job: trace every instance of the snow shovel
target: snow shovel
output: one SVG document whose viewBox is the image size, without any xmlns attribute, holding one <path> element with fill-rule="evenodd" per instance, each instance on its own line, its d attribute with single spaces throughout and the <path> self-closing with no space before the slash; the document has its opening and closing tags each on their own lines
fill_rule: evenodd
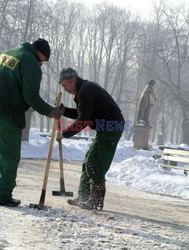
<svg viewBox="0 0 189 250">
<path fill-rule="evenodd" d="M 52 191 L 52 195 L 55 196 L 68 196 L 72 197 L 73 196 L 73 192 L 66 192 L 65 189 L 64 174 L 63 167 L 63 163 L 62 148 L 62 144 L 61 140 L 58 141 L 59 153 L 59 159 L 60 175 L 60 191 Z"/>
<path fill-rule="evenodd" d="M 56 133 L 56 119 L 54 119 L 52 133 L 51 132 L 51 137 L 49 146 L 48 155 L 46 163 L 45 173 L 43 183 L 41 194 L 40 201 L 39 199 L 39 204 L 34 204 L 30 203 L 29 207 L 32 208 L 40 210 L 44 210 L 48 208 L 44 205 L 45 201 L 46 191 L 48 178 L 50 166 L 51 159 L 53 147 L 55 137 Z M 59 106 L 61 102 L 62 95 L 61 91 L 58 95 L 58 97 L 56 99 L 56 106 Z"/>
</svg>

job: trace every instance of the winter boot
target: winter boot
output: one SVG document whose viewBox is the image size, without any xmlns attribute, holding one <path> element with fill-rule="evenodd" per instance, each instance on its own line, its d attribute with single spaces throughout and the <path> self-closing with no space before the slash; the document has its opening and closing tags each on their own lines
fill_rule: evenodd
<svg viewBox="0 0 189 250">
<path fill-rule="evenodd" d="M 13 198 L 0 198 L 0 206 L 3 206 L 16 207 L 19 205 L 20 205 L 21 201 Z"/>
<path fill-rule="evenodd" d="M 79 202 L 84 202 L 88 200 L 89 199 L 88 195 L 87 197 L 84 197 L 80 195 L 78 195 L 78 197 L 74 199 L 68 199 L 67 202 L 70 206 L 71 205 L 78 206 Z"/>
<path fill-rule="evenodd" d="M 90 196 L 88 200 L 84 202 L 79 202 L 78 206 L 81 208 L 90 210 L 94 209 L 98 210 L 102 210 L 104 205 L 104 201 L 106 189 L 105 186 L 105 182 L 101 183 L 95 183 L 91 184 L 90 189 Z"/>
</svg>

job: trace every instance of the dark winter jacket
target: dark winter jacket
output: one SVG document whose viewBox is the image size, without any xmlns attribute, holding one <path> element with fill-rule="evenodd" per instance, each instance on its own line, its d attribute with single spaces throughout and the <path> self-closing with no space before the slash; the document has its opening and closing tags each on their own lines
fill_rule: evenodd
<svg viewBox="0 0 189 250">
<path fill-rule="evenodd" d="M 46 115 L 50 112 L 51 106 L 46 103 L 42 99 L 39 94 L 41 78 L 42 78 L 42 72 L 39 63 L 40 59 L 36 51 L 31 44 L 25 43 L 19 48 L 10 50 L 0 55 L 0 118 L 9 119 L 19 127 L 24 128 L 25 126 L 25 112 L 31 107 L 42 115 Z"/>
<path fill-rule="evenodd" d="M 75 103 L 76 103 L 77 109 L 67 108 L 65 110 L 64 116 L 77 120 L 73 124 L 63 131 L 63 136 L 67 138 L 72 136 L 78 133 L 88 125 L 92 129 L 96 129 L 97 131 L 101 130 L 102 131 L 107 131 L 107 125 L 106 127 L 107 122 L 112 122 L 112 124 L 108 124 L 112 127 L 115 124 L 111 121 L 121 122 L 122 120 L 122 125 L 124 125 L 124 119 L 121 113 L 120 109 L 113 99 L 106 90 L 96 83 L 85 80 L 78 77 L 77 80 L 77 92 L 74 99 Z"/>
</svg>

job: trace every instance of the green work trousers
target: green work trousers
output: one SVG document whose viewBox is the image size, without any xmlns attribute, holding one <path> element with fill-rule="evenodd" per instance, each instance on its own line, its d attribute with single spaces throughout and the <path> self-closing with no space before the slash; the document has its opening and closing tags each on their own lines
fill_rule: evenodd
<svg viewBox="0 0 189 250">
<path fill-rule="evenodd" d="M 11 198 L 12 196 L 12 192 L 15 186 L 16 186 L 16 182 L 17 170 L 20 159 L 21 143 L 21 135 L 22 129 L 13 124 L 11 121 L 4 119 L 0 118 L 0 199 L 7 198 Z"/>
<path fill-rule="evenodd" d="M 79 188 L 78 195 L 84 197 L 84 198 L 89 196 L 90 192 L 90 184 L 93 183 L 101 183 L 105 181 L 105 176 L 110 167 L 112 161 L 116 150 L 116 148 L 123 131 L 111 131 L 105 132 L 99 131 L 101 132 L 97 132 L 96 136 L 85 157 L 82 167 L 82 173 L 81 175 Z"/>
</svg>

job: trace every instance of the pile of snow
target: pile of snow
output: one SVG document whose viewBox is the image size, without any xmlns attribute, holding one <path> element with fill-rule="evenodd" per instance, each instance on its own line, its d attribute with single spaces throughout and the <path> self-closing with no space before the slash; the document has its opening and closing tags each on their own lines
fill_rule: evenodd
<svg viewBox="0 0 189 250">
<path fill-rule="evenodd" d="M 134 149 L 131 142 L 128 142 L 122 139 L 119 143 L 117 149 L 112 165 L 106 177 L 108 182 L 116 184 L 125 187 L 131 187 L 149 192 L 180 197 L 189 199 L 189 176 L 186 177 L 181 170 L 166 170 L 159 168 L 157 163 L 154 163 L 153 155 L 161 154 L 161 151 L 156 147 L 150 149 L 152 150 L 138 150 Z M 41 136 L 38 130 L 34 130 L 30 132 L 30 138 L 29 142 L 22 142 L 22 147 L 21 158 L 39 158 L 46 159 L 50 140 L 50 136 Z M 86 153 L 92 142 L 91 138 L 87 139 L 62 139 L 63 147 L 63 159 L 69 161 L 82 161 Z M 54 142 L 52 159 L 58 160 L 58 143 Z M 188 149 L 188 145 L 180 145 L 180 148 Z"/>
<path fill-rule="evenodd" d="M 149 192 L 165 195 L 175 196 L 189 199 L 189 178 L 184 175 L 182 170 L 166 170 L 159 167 L 154 164 L 152 157 L 142 156 L 138 154 L 131 158 L 127 159 L 116 165 L 112 166 L 107 174 L 107 179 L 109 182 L 117 184 L 126 187 L 130 187 L 142 190 Z"/>
</svg>

